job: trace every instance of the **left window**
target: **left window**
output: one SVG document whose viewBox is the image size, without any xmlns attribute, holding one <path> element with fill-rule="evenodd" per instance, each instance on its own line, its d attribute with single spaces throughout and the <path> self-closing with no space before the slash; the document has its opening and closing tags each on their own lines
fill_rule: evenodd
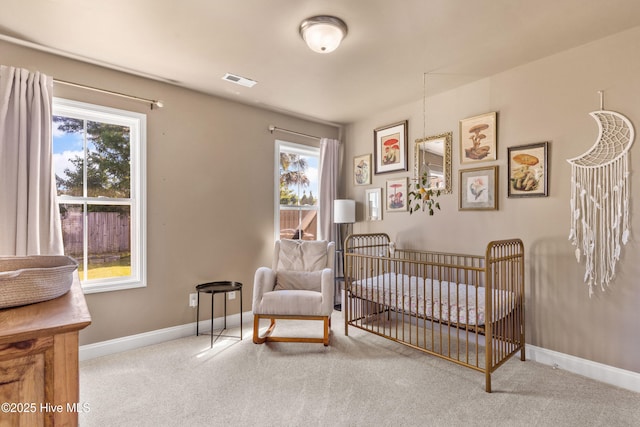
<svg viewBox="0 0 640 427">
<path fill-rule="evenodd" d="M 53 152 L 58 201 L 60 206 L 65 254 L 77 260 L 79 264 L 79 274 L 85 293 L 125 289 L 146 286 L 145 219 L 146 191 L 145 176 L 146 115 L 138 113 L 57 98 L 53 100 Z"/>
</svg>

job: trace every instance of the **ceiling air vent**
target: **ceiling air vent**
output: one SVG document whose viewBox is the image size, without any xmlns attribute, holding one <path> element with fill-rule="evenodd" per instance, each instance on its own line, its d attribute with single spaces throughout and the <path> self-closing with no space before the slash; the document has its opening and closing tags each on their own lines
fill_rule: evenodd
<svg viewBox="0 0 640 427">
<path fill-rule="evenodd" d="M 228 73 L 227 73 L 221 78 L 224 80 L 237 84 L 247 87 L 253 87 L 257 82 L 253 80 L 236 75 Z"/>
</svg>

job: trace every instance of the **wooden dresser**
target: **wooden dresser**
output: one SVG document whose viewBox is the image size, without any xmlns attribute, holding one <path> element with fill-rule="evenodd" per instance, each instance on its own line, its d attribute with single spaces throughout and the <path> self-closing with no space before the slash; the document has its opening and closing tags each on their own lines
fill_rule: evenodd
<svg viewBox="0 0 640 427">
<path fill-rule="evenodd" d="M 78 363 L 79 331 L 91 323 L 91 319 L 77 274 L 70 291 L 61 297 L 45 302 L 19 307 L 0 310 L 0 406 L 0 427 L 11 426 L 76 426 L 78 422 L 78 412 L 89 409 L 86 402 L 79 402 L 79 367 Z"/>
</svg>

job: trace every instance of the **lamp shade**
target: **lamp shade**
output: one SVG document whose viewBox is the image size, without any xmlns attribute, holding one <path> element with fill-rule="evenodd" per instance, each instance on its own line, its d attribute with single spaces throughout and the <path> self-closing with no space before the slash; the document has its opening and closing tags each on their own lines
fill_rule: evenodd
<svg viewBox="0 0 640 427">
<path fill-rule="evenodd" d="M 355 223 L 355 200 L 345 199 L 335 199 L 334 202 L 334 223 Z"/>
</svg>

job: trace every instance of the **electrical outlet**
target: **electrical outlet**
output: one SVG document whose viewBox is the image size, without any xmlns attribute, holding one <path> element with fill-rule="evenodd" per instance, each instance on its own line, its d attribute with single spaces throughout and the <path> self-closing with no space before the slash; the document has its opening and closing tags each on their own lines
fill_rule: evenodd
<svg viewBox="0 0 640 427">
<path fill-rule="evenodd" d="M 189 296 L 189 307 L 196 307 L 197 305 L 197 293 L 190 293 Z"/>
<path fill-rule="evenodd" d="M 233 292 L 229 292 L 228 295 L 228 299 L 231 300 L 235 299 L 236 297 L 236 293 L 234 290 Z"/>
</svg>

